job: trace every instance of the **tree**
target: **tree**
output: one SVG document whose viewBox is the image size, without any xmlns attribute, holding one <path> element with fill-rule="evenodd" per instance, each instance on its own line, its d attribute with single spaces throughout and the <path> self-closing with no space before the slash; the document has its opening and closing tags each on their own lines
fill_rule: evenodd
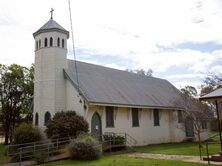
<svg viewBox="0 0 222 166">
<path fill-rule="evenodd" d="M 204 95 L 209 93 L 216 89 L 221 88 L 222 88 L 222 73 L 218 72 L 220 73 L 208 73 L 203 82 L 205 84 L 201 85 L 201 95 Z"/>
<path fill-rule="evenodd" d="M 197 96 L 197 91 L 194 87 L 190 86 L 186 86 L 186 87 L 181 89 L 181 94 L 180 99 L 177 99 L 175 103 L 181 107 L 182 109 L 183 107 L 183 120 L 182 120 L 184 125 L 177 127 L 185 131 L 186 129 L 186 124 L 185 126 L 186 120 L 186 118 L 192 119 L 194 131 L 194 135 L 197 136 L 198 141 L 199 145 L 199 149 L 201 146 L 201 134 L 204 130 L 203 129 L 203 124 L 204 122 L 208 122 L 211 118 L 213 116 L 210 110 L 208 105 L 205 103 L 200 102 L 195 96 Z M 200 150 L 200 154 L 201 156 L 201 152 Z"/>
<path fill-rule="evenodd" d="M 52 119 L 46 125 L 46 129 L 45 131 L 49 139 L 50 138 L 61 138 L 72 137 L 76 137 L 82 132 L 88 132 L 88 123 L 82 116 L 78 115 L 77 115 L 75 111 L 60 111 L 62 112 L 57 112 Z"/>
<path fill-rule="evenodd" d="M 146 76 L 151 77 L 152 77 L 153 73 L 153 70 L 151 69 L 149 69 L 146 71 L 142 69 L 130 70 L 132 69 L 127 69 L 126 71 L 133 73 L 134 73 Z"/>
<path fill-rule="evenodd" d="M 23 123 L 16 128 L 13 134 L 13 144 L 23 144 L 27 143 L 40 141 L 42 138 L 41 134 L 38 128 L 34 127 L 32 124 L 28 123 Z"/>
<path fill-rule="evenodd" d="M 15 128 L 21 121 L 23 115 L 27 114 L 31 101 L 32 103 L 33 89 L 33 67 L 31 67 L 31 69 L 15 64 L 8 66 L 0 64 L 0 117 L 5 135 L 5 144 L 9 144 L 9 140 L 12 141 L 12 135 Z"/>
<path fill-rule="evenodd" d="M 195 87 L 191 86 L 185 86 L 185 87 L 181 89 L 181 91 L 182 93 L 187 95 L 188 96 L 193 97 L 191 98 L 197 97 L 197 91 Z"/>
</svg>

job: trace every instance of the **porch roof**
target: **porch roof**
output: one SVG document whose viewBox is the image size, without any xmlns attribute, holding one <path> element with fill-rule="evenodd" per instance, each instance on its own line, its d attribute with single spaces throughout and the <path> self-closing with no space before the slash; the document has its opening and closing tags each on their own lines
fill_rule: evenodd
<svg viewBox="0 0 222 166">
<path fill-rule="evenodd" d="M 215 100 L 222 101 L 222 88 L 220 88 L 212 92 L 200 97 L 199 99 L 202 100 Z"/>
</svg>

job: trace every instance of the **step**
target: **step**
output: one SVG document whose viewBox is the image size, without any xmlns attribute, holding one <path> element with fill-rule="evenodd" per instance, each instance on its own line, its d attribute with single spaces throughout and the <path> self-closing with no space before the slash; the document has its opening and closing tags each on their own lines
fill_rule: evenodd
<svg viewBox="0 0 222 166">
<path fill-rule="evenodd" d="M 211 156 L 211 158 L 212 160 L 210 161 L 222 161 L 222 156 L 218 155 L 220 156 L 216 155 L 215 155 Z"/>
<path fill-rule="evenodd" d="M 203 157 L 204 162 L 205 161 L 209 161 L 222 162 L 222 156 L 218 155 L 214 155 L 208 158 L 206 157 Z"/>
</svg>

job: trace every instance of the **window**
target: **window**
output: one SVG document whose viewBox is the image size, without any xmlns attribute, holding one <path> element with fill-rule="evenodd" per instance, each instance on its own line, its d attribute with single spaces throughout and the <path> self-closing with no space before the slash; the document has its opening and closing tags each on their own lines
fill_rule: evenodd
<svg viewBox="0 0 222 166">
<path fill-rule="evenodd" d="M 205 120 L 201 121 L 202 130 L 203 129 L 207 129 L 207 122 L 208 121 Z"/>
<path fill-rule="evenodd" d="M 46 37 L 44 40 L 44 46 L 47 47 L 48 45 L 48 41 Z"/>
<path fill-rule="evenodd" d="M 53 39 L 54 38 L 50 37 L 50 46 L 53 46 Z"/>
<path fill-rule="evenodd" d="M 114 111 L 113 107 L 107 106 L 106 109 L 106 127 L 114 127 Z"/>
<path fill-rule="evenodd" d="M 48 112 L 46 112 L 45 114 L 44 121 L 45 126 L 51 118 L 51 114 Z"/>
<path fill-rule="evenodd" d="M 154 126 L 160 126 L 159 113 L 159 109 L 154 109 L 153 112 L 154 122 Z"/>
<path fill-rule="evenodd" d="M 38 48 L 38 41 L 36 41 L 36 51 Z"/>
<path fill-rule="evenodd" d="M 66 47 L 65 46 L 65 42 L 63 38 L 62 40 L 62 48 Z"/>
<path fill-rule="evenodd" d="M 60 38 L 57 38 L 57 46 L 60 47 Z"/>
<path fill-rule="evenodd" d="M 182 123 L 182 110 L 179 110 L 177 111 L 178 123 Z"/>
<path fill-rule="evenodd" d="M 139 113 L 138 115 L 139 111 L 138 113 L 138 108 L 132 108 L 132 126 L 134 127 L 138 127 L 139 125 Z"/>
<path fill-rule="evenodd" d="M 39 40 L 39 48 L 41 48 L 41 40 Z"/>
<path fill-rule="evenodd" d="M 37 112 L 36 111 L 35 118 L 35 126 L 38 126 L 39 120 L 39 116 Z"/>
</svg>

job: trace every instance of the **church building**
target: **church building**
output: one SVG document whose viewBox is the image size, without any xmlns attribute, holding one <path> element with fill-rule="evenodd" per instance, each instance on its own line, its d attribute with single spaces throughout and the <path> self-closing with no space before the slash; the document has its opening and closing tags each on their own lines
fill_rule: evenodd
<svg viewBox="0 0 222 166">
<path fill-rule="evenodd" d="M 35 63 L 34 86 L 34 124 L 43 129 L 45 125 L 56 112 L 64 110 L 74 110 L 78 114 L 83 116 L 89 122 L 89 129 L 92 134 L 99 135 L 106 133 L 125 133 L 136 140 L 136 145 L 144 145 L 157 143 L 176 142 L 181 141 L 187 138 L 195 137 L 192 124 L 187 128 L 190 130 L 182 130 L 177 126 L 182 126 L 182 108 L 177 105 L 175 101 L 180 98 L 180 91 L 174 87 L 171 83 L 166 80 L 153 77 L 149 77 L 93 64 L 67 59 L 67 41 L 70 33 L 52 18 L 47 22 L 38 30 L 33 34 L 35 42 Z M 206 138 L 209 133 L 209 129 L 205 129 L 206 131 L 202 133 L 202 138 Z"/>
</svg>

